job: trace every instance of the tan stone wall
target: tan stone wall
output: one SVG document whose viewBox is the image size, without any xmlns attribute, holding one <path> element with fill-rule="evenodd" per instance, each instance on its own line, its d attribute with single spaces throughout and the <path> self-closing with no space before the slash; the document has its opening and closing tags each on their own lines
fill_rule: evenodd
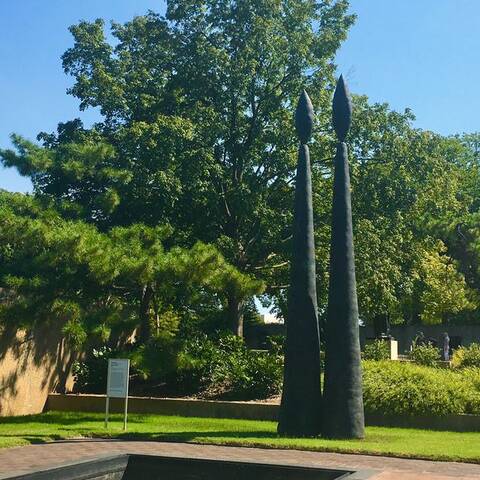
<svg viewBox="0 0 480 480">
<path fill-rule="evenodd" d="M 76 355 L 66 345 L 59 330 L 49 326 L 29 332 L 5 329 L 0 332 L 0 416 L 23 415 L 39 413 L 43 411 L 49 393 L 56 390 L 61 392 L 70 391 L 72 387 L 71 367 Z"/>
</svg>

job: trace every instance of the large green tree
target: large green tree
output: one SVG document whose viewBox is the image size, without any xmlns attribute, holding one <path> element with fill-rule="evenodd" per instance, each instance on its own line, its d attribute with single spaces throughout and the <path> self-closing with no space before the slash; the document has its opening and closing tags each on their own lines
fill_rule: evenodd
<svg viewBox="0 0 480 480">
<path fill-rule="evenodd" d="M 129 336 L 136 334 L 136 344 L 146 344 L 155 337 L 176 334 L 181 320 L 199 320 L 203 309 L 221 309 L 226 300 L 225 293 L 233 289 L 240 298 L 248 298 L 262 290 L 261 283 L 242 274 L 226 262 L 215 247 L 198 242 L 191 248 L 174 247 L 167 250 L 165 246 L 171 233 L 169 228 L 164 226 L 150 227 L 140 224 L 113 228 L 106 233 L 99 232 L 95 226 L 81 221 L 64 220 L 55 210 L 46 208 L 31 197 L 0 192 L 0 282 L 1 290 L 0 323 L 27 328 L 47 323 L 62 330 L 68 338 L 77 344 L 96 340 L 123 344 Z"/>
<path fill-rule="evenodd" d="M 198 240 L 215 244 L 230 263 L 240 270 L 267 282 L 265 302 L 273 301 L 284 314 L 290 252 L 296 142 L 291 120 L 295 101 L 303 86 L 309 90 L 317 115 L 316 135 L 311 146 L 313 196 L 319 308 L 323 315 L 327 297 L 332 177 L 334 142 L 329 120 L 335 68 L 333 58 L 354 19 L 347 11 L 348 1 L 278 0 L 169 0 L 165 17 L 151 12 L 123 24 L 113 24 L 108 38 L 102 21 L 82 22 L 70 28 L 75 42 L 63 57 L 64 70 L 75 79 L 70 93 L 79 99 L 81 109 L 98 108 L 103 120 L 87 130 L 78 119 L 59 124 L 56 134 L 40 134 L 41 147 L 15 135 L 15 151 L 0 151 L 3 164 L 13 166 L 32 179 L 37 200 L 54 205 L 63 218 L 86 221 L 105 233 L 116 227 L 169 225 L 174 231 L 165 241 L 167 251 L 173 244 L 189 248 Z M 475 303 L 471 292 L 480 289 L 478 233 L 478 136 L 447 138 L 412 128 L 412 112 L 394 112 L 386 105 L 371 105 L 366 97 L 355 96 L 354 117 L 349 138 L 357 277 L 360 317 L 367 322 L 388 314 L 395 321 L 419 322 L 432 295 L 426 294 L 438 272 L 427 273 L 428 267 L 437 268 L 445 259 L 428 263 L 422 260 L 423 253 L 451 257 L 468 302 Z M 232 330 L 241 334 L 245 297 L 240 298 L 235 288 L 230 288 L 224 305 Z M 475 317 L 475 309 L 460 310 L 454 304 L 442 306 L 442 318 Z M 448 248 L 439 253 L 437 239 Z"/>
<path fill-rule="evenodd" d="M 466 149 L 458 139 L 443 137 L 434 133 L 413 128 L 414 115 L 408 110 L 403 113 L 391 111 L 387 105 L 370 105 L 366 97 L 356 97 L 349 145 L 351 154 L 352 200 L 360 317 L 367 322 L 373 322 L 376 317 L 388 315 L 393 322 L 421 322 L 423 309 L 434 308 L 433 297 L 426 294 L 427 283 L 418 279 L 426 279 L 426 257 L 452 255 L 449 251 L 439 250 L 438 240 L 445 241 L 445 236 L 436 225 L 452 224 L 453 219 L 464 216 L 471 208 L 465 183 L 471 176 L 465 162 Z M 450 291 L 451 282 L 443 282 L 435 294 L 453 300 L 444 306 L 444 320 L 460 312 Z M 461 286 L 463 276 L 460 265 L 452 265 L 453 270 L 460 274 L 456 288 Z M 471 290 L 461 288 L 467 297 L 471 297 Z M 433 278 L 439 274 L 432 271 L 428 274 Z M 464 302 L 467 311 L 473 305 Z M 439 263 L 430 262 L 433 269 Z"/>
<path fill-rule="evenodd" d="M 13 165 L 32 178 L 36 194 L 55 200 L 66 214 L 76 215 L 104 229 L 141 222 L 153 226 L 163 222 L 175 226 L 176 241 L 190 245 L 198 239 L 216 243 L 228 260 L 241 270 L 266 279 L 275 268 L 283 268 L 290 234 L 296 143 L 291 121 L 294 102 L 304 86 L 311 92 L 317 110 L 326 113 L 334 72 L 333 58 L 353 21 L 353 16 L 347 13 L 348 1 L 280 0 L 168 0 L 165 18 L 151 12 L 124 24 L 112 24 L 113 43 L 107 40 L 102 21 L 82 22 L 71 28 L 75 43 L 63 56 L 64 70 L 76 80 L 69 92 L 79 99 L 81 109 L 98 106 L 104 121 L 87 130 L 77 121 L 60 124 L 57 134 L 43 135 L 44 148 L 38 148 L 16 137 L 17 152 L 3 152 L 4 164 Z M 232 330 L 242 334 L 244 300 L 231 289 L 227 310 Z"/>
</svg>

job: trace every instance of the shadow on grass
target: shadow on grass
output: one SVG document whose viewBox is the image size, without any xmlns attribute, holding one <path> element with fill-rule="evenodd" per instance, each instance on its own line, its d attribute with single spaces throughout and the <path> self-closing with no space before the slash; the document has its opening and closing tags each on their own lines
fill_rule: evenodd
<svg viewBox="0 0 480 480">
<path fill-rule="evenodd" d="M 99 413 L 97 414 L 85 414 L 74 412 L 70 413 L 54 412 L 48 412 L 43 414 L 12 417 L 0 417 L 0 425 L 15 425 L 32 424 L 55 425 L 62 426 L 82 424 L 88 422 L 103 422 L 104 418 L 104 414 Z M 134 423 L 142 424 L 149 421 L 148 417 L 140 415 L 133 414 L 129 416 L 129 422 Z M 123 421 L 123 414 L 112 414 L 110 417 L 112 421 Z"/>
<path fill-rule="evenodd" d="M 223 438 L 232 440 L 255 439 L 280 440 L 276 433 L 270 432 L 248 431 L 239 432 L 229 431 L 188 431 L 186 432 L 171 432 L 167 433 L 159 432 L 110 432 L 117 438 L 124 440 L 141 440 L 152 441 L 175 442 L 189 442 L 194 441 L 200 438 L 219 439 Z M 99 432 L 96 432 L 95 437 L 103 435 Z M 108 430 L 104 433 L 108 436 Z"/>
<path fill-rule="evenodd" d="M 39 435 L 31 434 L 24 435 L 22 434 L 0 434 L 0 445 L 3 439 L 16 439 L 23 440 L 31 444 L 45 444 L 54 441 L 62 440 L 62 436 L 57 434 L 37 434 Z"/>
<path fill-rule="evenodd" d="M 30 415 L 14 417 L 0 417 L 0 425 L 6 425 L 10 424 L 14 425 L 31 424 L 29 423 L 48 424 L 70 425 L 92 421 L 98 421 L 100 417 L 91 415 L 79 415 L 71 416 L 63 414 L 49 414 Z"/>
</svg>

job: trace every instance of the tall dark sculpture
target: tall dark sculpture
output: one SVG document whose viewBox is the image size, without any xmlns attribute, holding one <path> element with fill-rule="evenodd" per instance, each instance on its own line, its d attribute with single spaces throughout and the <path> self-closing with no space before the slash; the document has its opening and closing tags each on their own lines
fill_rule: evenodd
<svg viewBox="0 0 480 480">
<path fill-rule="evenodd" d="M 293 234 L 293 251 L 290 276 L 291 276 L 286 324 L 287 330 L 285 352 L 284 385 L 279 418 L 278 433 L 282 435 L 301 436 L 315 436 L 320 434 L 321 424 L 320 346 L 317 307 L 315 264 L 315 251 L 313 225 L 311 174 L 308 142 L 311 138 L 314 116 L 312 104 L 305 90 L 301 96 L 296 110 L 295 123 L 300 142 L 296 179 Z"/>
<path fill-rule="evenodd" d="M 344 141 L 350 128 L 352 109 L 348 90 L 342 75 L 338 81 L 333 100 L 333 125 L 339 141 L 336 151 L 333 198 L 329 296 L 325 332 L 326 340 L 325 373 L 323 401 L 323 436 L 331 438 L 364 438 L 364 416 L 359 336 L 359 326 L 354 257 L 349 169 L 347 147 Z"/>
</svg>

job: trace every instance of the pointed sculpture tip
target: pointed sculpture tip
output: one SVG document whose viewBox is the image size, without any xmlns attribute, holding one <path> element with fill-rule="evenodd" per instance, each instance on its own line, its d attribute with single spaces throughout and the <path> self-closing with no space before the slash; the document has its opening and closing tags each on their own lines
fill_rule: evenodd
<svg viewBox="0 0 480 480">
<path fill-rule="evenodd" d="M 313 106 L 311 101 L 305 89 L 301 93 L 297 106 L 295 116 L 295 123 L 297 134 L 302 144 L 306 144 L 310 140 L 312 133 L 313 128 L 314 116 Z"/>
<path fill-rule="evenodd" d="M 336 87 L 333 99 L 333 125 L 338 138 L 340 142 L 344 141 L 348 133 L 351 124 L 352 110 L 351 98 L 345 81 L 342 74 L 339 76 Z"/>
</svg>

